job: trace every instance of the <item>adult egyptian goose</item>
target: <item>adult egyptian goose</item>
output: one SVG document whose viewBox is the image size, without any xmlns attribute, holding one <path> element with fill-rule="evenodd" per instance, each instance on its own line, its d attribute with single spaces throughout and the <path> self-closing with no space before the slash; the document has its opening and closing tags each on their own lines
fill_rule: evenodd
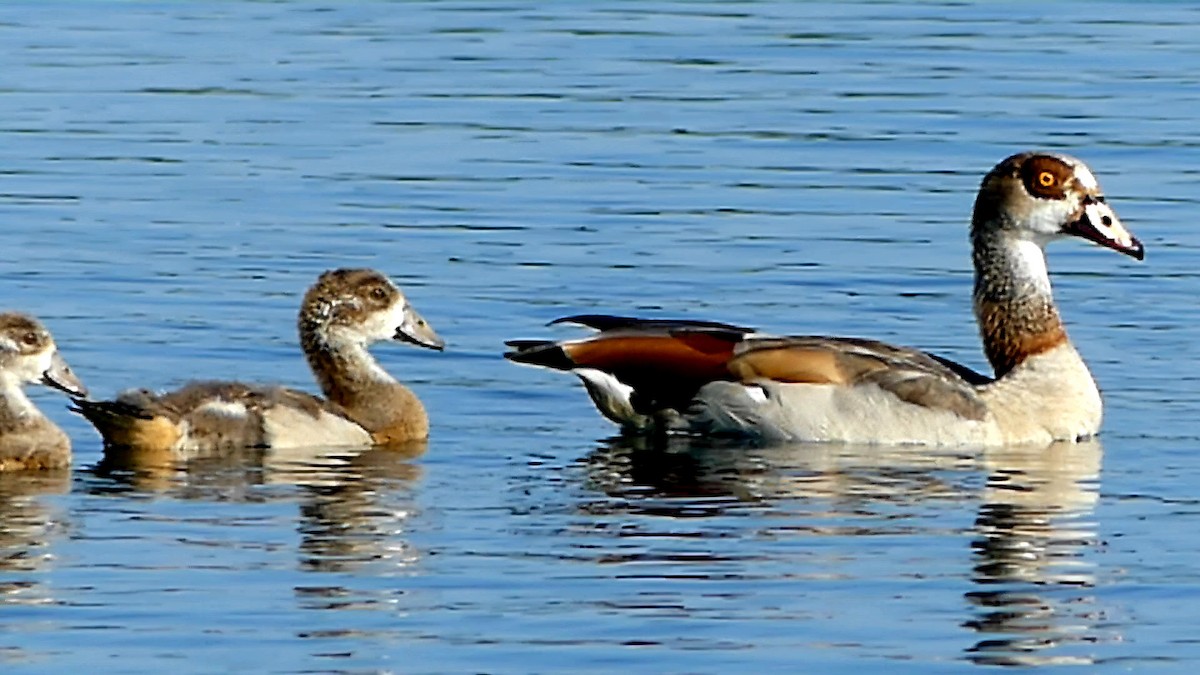
<svg viewBox="0 0 1200 675">
<path fill-rule="evenodd" d="M 108 447 L 158 453 L 177 458 L 187 458 L 233 448 L 256 447 L 278 448 L 389 445 L 427 438 L 429 423 L 424 407 L 414 393 L 386 372 L 368 351 L 369 344 L 390 338 L 441 351 L 445 343 L 412 307 L 402 292 L 382 273 L 368 269 L 340 269 L 323 273 L 302 299 L 298 322 L 301 347 L 326 399 L 283 387 L 227 381 L 191 383 L 173 392 L 158 394 L 143 390 L 126 391 L 112 401 L 75 400 L 75 408 L 97 428 Z"/>
<path fill-rule="evenodd" d="M 86 390 L 59 353 L 50 332 L 36 319 L 21 313 L 0 313 L 0 472 L 33 469 L 53 469 L 69 467 L 71 460 L 71 445 L 68 436 L 36 407 L 23 390 L 25 384 L 40 383 L 76 396 L 86 395 Z"/>
<path fill-rule="evenodd" d="M 1057 153 L 1027 152 L 1004 159 L 984 177 L 976 200 L 970 233 L 975 274 L 974 310 L 994 377 L 986 377 L 936 355 L 866 339 L 810 336 L 772 337 L 747 328 L 714 322 L 655 320 L 596 315 L 565 317 L 552 323 L 578 323 L 599 331 L 586 338 L 565 341 L 515 340 L 505 356 L 516 362 L 572 371 L 581 378 L 600 412 L 626 429 L 750 435 L 775 440 L 948 445 L 1038 443 L 1092 437 L 1101 428 L 1102 402 L 1094 380 L 1066 333 L 1053 300 L 1043 245 L 1066 235 L 1075 235 L 1141 260 L 1144 247 L 1119 222 L 1090 170 L 1078 159 Z"/>
</svg>

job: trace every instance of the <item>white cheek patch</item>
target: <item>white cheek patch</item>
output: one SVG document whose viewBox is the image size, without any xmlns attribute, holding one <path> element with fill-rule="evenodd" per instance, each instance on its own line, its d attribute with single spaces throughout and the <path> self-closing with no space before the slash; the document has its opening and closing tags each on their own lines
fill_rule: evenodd
<svg viewBox="0 0 1200 675">
<path fill-rule="evenodd" d="M 404 300 L 400 300 L 387 309 L 366 314 L 358 324 L 336 326 L 330 333 L 337 332 L 343 341 L 361 343 L 392 339 L 403 324 L 408 314 L 408 305 Z"/>
<path fill-rule="evenodd" d="M 389 339 L 394 335 L 396 329 L 400 324 L 402 313 L 394 306 L 385 312 L 374 312 L 366 316 L 361 324 L 357 328 L 361 333 L 363 338 L 367 341 Z M 403 310 L 400 305 L 399 310 Z"/>
<path fill-rule="evenodd" d="M 10 369 L 22 383 L 38 383 L 42 381 L 44 375 L 52 366 L 55 349 L 51 347 L 37 353 L 23 356 L 18 356 L 12 359 Z"/>
<path fill-rule="evenodd" d="M 1048 201 L 1039 199 L 1037 204 L 1029 215 L 1028 222 L 1028 229 L 1033 233 L 1041 237 L 1040 244 L 1061 237 L 1063 224 L 1071 219 L 1079 203 L 1072 204 L 1067 200 Z"/>
</svg>

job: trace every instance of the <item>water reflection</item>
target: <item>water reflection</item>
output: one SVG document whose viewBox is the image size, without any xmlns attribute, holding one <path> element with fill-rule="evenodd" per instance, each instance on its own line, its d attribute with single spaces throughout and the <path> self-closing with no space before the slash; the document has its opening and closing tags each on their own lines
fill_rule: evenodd
<svg viewBox="0 0 1200 675">
<path fill-rule="evenodd" d="M 300 564 L 302 569 L 319 572 L 349 572 L 370 565 L 381 573 L 413 565 L 418 560 L 418 553 L 405 538 L 408 522 L 414 513 L 413 488 L 422 476 L 422 468 L 394 449 L 376 449 L 352 456 L 349 467 L 357 479 L 350 481 L 309 482 L 306 486 L 306 497 L 300 504 Z M 416 454 L 423 454 L 426 446 L 423 442 L 410 448 Z"/>
<path fill-rule="evenodd" d="M 413 489 L 423 476 L 419 465 L 412 462 L 428 449 L 425 441 L 395 447 L 371 449 L 359 452 L 311 450 L 286 452 L 252 449 L 184 461 L 107 449 L 102 461 L 91 471 L 102 479 L 91 486 L 92 493 L 125 493 L 156 495 L 188 500 L 258 502 L 295 500 L 298 504 L 297 528 L 301 539 L 296 553 L 300 569 L 324 572 L 353 570 L 366 565 L 409 566 L 417 555 L 404 539 L 405 522 L 413 511 Z"/>
<path fill-rule="evenodd" d="M 936 540 L 945 537 L 945 521 L 969 507 L 976 513 L 969 541 L 972 568 L 948 574 L 971 579 L 973 590 L 966 594 L 969 615 L 962 625 L 984 636 L 965 649 L 969 661 L 990 665 L 1091 663 L 1087 645 L 1119 637 L 1101 635 L 1102 611 L 1092 590 L 1097 571 L 1089 553 L 1097 544 L 1096 525 L 1090 518 L 1097 500 L 1102 448 L 1098 442 L 1056 444 L 1047 448 L 1023 448 L 982 451 L 835 445 L 750 447 L 679 438 L 658 444 L 642 439 L 617 438 L 603 444 L 586 458 L 587 486 L 605 496 L 582 503 L 586 512 L 681 517 L 748 515 L 752 520 L 740 536 L 860 537 L 887 534 Z M 927 558 L 918 563 L 900 560 L 886 566 L 887 577 L 929 573 L 905 567 L 949 564 L 943 559 Z M 826 570 L 804 571 L 805 558 L 793 558 L 790 575 L 822 584 Z M 856 571 L 846 567 L 836 573 L 864 578 L 880 570 Z M 621 534 L 645 534 L 645 521 L 637 527 L 626 527 Z M 862 543 L 848 543 L 848 560 Z M 701 528 L 695 537 L 722 536 Z"/>
<path fill-rule="evenodd" d="M 654 511 L 670 514 L 672 504 L 689 512 L 705 503 L 715 511 L 751 502 L 769 505 L 782 499 L 799 498 L 824 501 L 837 508 L 853 511 L 873 502 L 886 502 L 891 505 L 939 500 L 961 500 L 974 493 L 961 472 L 978 467 L 977 453 L 971 451 L 826 444 L 747 446 L 744 442 L 683 438 L 661 440 L 619 437 L 607 441 L 587 457 L 589 486 L 610 496 L 630 500 L 622 506 L 636 512 Z"/>
<path fill-rule="evenodd" d="M 71 486 L 70 471 L 0 472 L 0 606 L 13 605 L 46 604 L 53 600 L 47 587 L 29 573 L 44 571 L 53 558 L 52 549 L 54 541 L 64 535 L 66 528 L 64 518 L 48 503 L 47 496 L 66 494 Z"/>
<path fill-rule="evenodd" d="M 968 650 L 968 656 L 973 662 L 989 665 L 1036 665 L 1092 663 L 1087 653 L 1067 653 L 1072 647 L 1087 646 L 1106 638 L 1098 634 L 1099 612 L 1093 590 L 1096 572 L 1094 564 L 1087 558 L 1087 550 L 1097 545 L 1096 525 L 1090 518 L 1097 499 L 1102 452 L 1099 442 L 1059 444 L 1043 450 L 1018 449 L 998 451 L 984 455 L 987 480 L 975 525 L 973 581 L 981 588 L 966 595 L 976 614 L 965 626 L 987 636 Z"/>
</svg>

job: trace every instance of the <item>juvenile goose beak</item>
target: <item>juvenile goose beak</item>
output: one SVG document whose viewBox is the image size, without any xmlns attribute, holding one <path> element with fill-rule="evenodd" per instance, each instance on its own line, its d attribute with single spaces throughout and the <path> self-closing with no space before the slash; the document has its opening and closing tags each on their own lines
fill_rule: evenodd
<svg viewBox="0 0 1200 675">
<path fill-rule="evenodd" d="M 1066 233 L 1081 237 L 1139 260 L 1144 260 L 1144 248 L 1140 241 L 1128 232 L 1111 208 L 1102 198 L 1089 195 L 1084 199 L 1084 205 L 1077 219 L 1068 223 L 1062 230 Z"/>
<path fill-rule="evenodd" d="M 87 397 L 87 389 L 77 377 L 60 354 L 56 351 L 53 355 L 50 367 L 43 373 L 42 382 L 49 387 L 62 391 L 72 396 Z"/>
<path fill-rule="evenodd" d="M 411 306 L 406 306 L 401 323 L 397 328 L 394 339 L 414 344 L 420 346 L 440 351 L 444 349 L 446 343 L 433 329 Z"/>
</svg>

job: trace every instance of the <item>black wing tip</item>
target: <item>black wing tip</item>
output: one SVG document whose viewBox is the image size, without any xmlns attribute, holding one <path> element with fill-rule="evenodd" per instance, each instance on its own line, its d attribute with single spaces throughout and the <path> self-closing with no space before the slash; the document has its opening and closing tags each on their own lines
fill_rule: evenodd
<svg viewBox="0 0 1200 675">
<path fill-rule="evenodd" d="M 514 362 L 551 368 L 561 370 L 572 370 L 577 366 L 562 347 L 557 342 L 542 340 L 511 340 L 504 343 L 514 349 L 504 353 L 504 358 Z"/>
<path fill-rule="evenodd" d="M 720 325 L 690 325 L 686 326 L 675 326 L 668 328 L 668 333 L 673 337 L 685 337 L 689 335 L 704 335 L 733 343 L 741 342 L 746 336 L 755 331 L 741 327 Z"/>
<path fill-rule="evenodd" d="M 981 386 L 989 384 L 995 381 L 995 379 L 986 375 L 979 373 L 968 367 L 936 354 L 929 353 L 928 355 L 937 362 L 946 367 L 970 384 L 976 386 Z"/>
<path fill-rule="evenodd" d="M 603 331 L 637 324 L 640 320 L 634 317 L 600 314 L 579 314 L 554 319 L 545 325 L 550 326 L 561 324 L 575 324 Z"/>
<path fill-rule="evenodd" d="M 722 322 L 685 319 L 649 319 L 617 315 L 595 314 L 582 314 L 557 318 L 546 325 L 554 325 L 568 323 L 581 325 L 600 331 L 634 328 L 646 328 L 676 330 L 713 331 L 736 333 L 742 335 L 756 332 L 756 329 Z"/>
<path fill-rule="evenodd" d="M 71 397 L 71 405 L 68 406 L 68 410 L 79 414 L 91 421 L 109 417 L 128 417 L 147 420 L 153 419 L 153 415 L 139 407 L 125 402 L 114 400 L 99 401 L 80 397 Z"/>
<path fill-rule="evenodd" d="M 512 348 L 516 351 L 521 351 L 541 347 L 546 345 L 553 344 L 553 341 L 541 339 L 513 339 L 504 341 L 505 345 Z"/>
</svg>

